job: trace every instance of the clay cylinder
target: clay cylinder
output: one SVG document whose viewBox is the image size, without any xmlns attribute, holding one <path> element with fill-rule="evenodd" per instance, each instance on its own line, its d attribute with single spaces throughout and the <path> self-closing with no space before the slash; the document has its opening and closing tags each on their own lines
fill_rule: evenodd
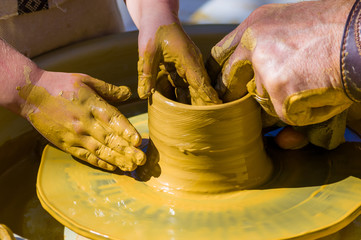
<svg viewBox="0 0 361 240">
<path fill-rule="evenodd" d="M 157 91 L 150 97 L 148 105 L 149 131 L 151 143 L 148 148 L 148 160 L 156 163 L 158 172 L 148 183 L 154 187 L 167 192 L 174 192 L 178 191 L 196 193 L 220 193 L 252 188 L 261 185 L 270 177 L 272 170 L 272 163 L 265 152 L 261 132 L 262 128 L 259 106 L 249 94 L 238 100 L 223 104 L 208 106 L 196 106 L 179 103 L 166 98 Z"/>
</svg>

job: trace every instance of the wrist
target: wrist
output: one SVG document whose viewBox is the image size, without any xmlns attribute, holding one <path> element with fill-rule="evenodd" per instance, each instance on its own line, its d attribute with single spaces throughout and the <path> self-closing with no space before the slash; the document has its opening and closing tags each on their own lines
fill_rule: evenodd
<svg viewBox="0 0 361 240">
<path fill-rule="evenodd" d="M 8 103 L 5 107 L 14 112 L 25 118 L 27 118 L 29 114 L 30 109 L 34 108 L 28 104 L 28 99 L 32 93 L 33 88 L 39 81 L 39 80 L 45 71 L 39 68 L 33 63 L 30 64 L 23 65 L 23 71 L 22 76 L 18 76 L 19 78 L 16 85 L 12 86 L 12 90 L 14 87 L 16 91 L 12 91 L 12 95 Z"/>
<path fill-rule="evenodd" d="M 24 97 L 20 96 L 19 93 L 20 89 L 30 83 L 35 84 L 40 77 L 43 71 L 42 69 L 38 68 L 36 64 L 26 57 L 18 52 L 13 48 L 5 42 L 0 40 L 0 83 L 2 87 L 0 89 L 0 106 L 4 107 L 16 113 L 21 115 L 21 109 L 25 102 Z"/>
<path fill-rule="evenodd" d="M 134 0 L 127 2 L 127 6 L 131 16 L 134 22 L 140 31 L 144 32 L 150 29 L 155 29 L 155 32 L 159 27 L 159 26 L 171 24 L 175 22 L 179 22 L 178 18 L 179 2 L 178 0 Z"/>
</svg>

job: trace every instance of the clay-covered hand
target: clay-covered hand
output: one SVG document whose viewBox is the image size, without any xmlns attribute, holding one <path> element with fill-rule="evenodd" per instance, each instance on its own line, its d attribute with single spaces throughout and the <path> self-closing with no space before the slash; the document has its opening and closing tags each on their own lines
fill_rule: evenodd
<svg viewBox="0 0 361 240">
<path fill-rule="evenodd" d="M 212 56 L 207 65 L 211 77 L 217 80 L 216 89 L 224 101 L 229 101 L 239 98 L 249 91 L 262 106 L 268 114 L 279 118 L 287 124 L 301 126 L 323 122 L 342 112 L 353 103 L 345 94 L 342 86 L 340 74 L 340 48 L 342 36 L 348 14 L 354 1 L 348 0 L 326 0 L 285 4 L 277 4 L 265 5 L 257 9 L 241 24 L 214 47 L 211 52 Z"/>
<path fill-rule="evenodd" d="M 136 0 L 127 2 L 128 8 L 133 19 L 139 30 L 139 36 L 138 40 L 139 48 L 138 77 L 138 93 L 141 98 L 147 98 L 155 87 L 157 78 L 161 66 L 170 75 L 170 79 L 174 87 L 182 89 L 189 92 L 192 104 L 199 105 L 206 105 L 210 104 L 221 103 L 215 90 L 211 87 L 209 78 L 204 66 L 202 56 L 200 51 L 184 31 L 181 26 L 177 15 L 178 9 L 178 1 L 170 0 L 163 1 L 153 0 Z"/>
<path fill-rule="evenodd" d="M 117 167 L 125 171 L 130 171 L 145 163 L 145 155 L 140 149 L 136 148 L 142 142 L 139 134 L 126 118 L 113 106 L 106 101 L 115 102 L 123 101 L 129 98 L 131 94 L 129 88 L 124 86 L 118 87 L 83 74 L 77 74 L 42 71 L 38 80 L 34 81 L 27 80 L 26 85 L 17 88 L 19 96 L 26 101 L 22 105 L 21 112 L 44 137 L 61 149 L 95 166 L 108 170 L 113 170 Z M 29 73 L 25 67 L 24 74 L 26 78 Z"/>
</svg>

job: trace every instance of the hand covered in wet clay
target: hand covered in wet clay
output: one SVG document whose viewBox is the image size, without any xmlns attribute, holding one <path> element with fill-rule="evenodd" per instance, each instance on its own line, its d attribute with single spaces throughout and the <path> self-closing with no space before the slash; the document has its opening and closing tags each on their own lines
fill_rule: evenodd
<svg viewBox="0 0 361 240">
<path fill-rule="evenodd" d="M 146 158 L 142 150 L 135 148 L 141 144 L 141 138 L 138 132 L 118 110 L 107 102 L 119 102 L 128 99 L 131 94 L 128 87 L 118 87 L 83 74 L 53 72 L 45 71 L 39 68 L 30 60 L 2 41 L 0 41 L 0 83 L 2 87 L 0 91 L 0 106 L 7 108 L 29 120 L 32 125 L 47 139 L 61 149 L 84 161 L 101 168 L 109 170 L 113 170 L 117 167 L 125 171 L 132 171 L 139 165 L 144 165 Z"/>
<path fill-rule="evenodd" d="M 178 19 L 178 1 L 172 0 L 161 1 L 155 0 L 135 0 L 131 1 L 127 1 L 127 6 L 132 17 L 139 30 L 139 39 L 138 86 L 138 93 L 141 98 L 147 98 L 155 87 L 160 68 L 169 75 L 169 79 L 175 88 L 178 99 L 183 99 L 183 102 L 189 101 L 196 105 L 205 105 L 221 103 L 216 92 L 210 84 L 210 80 L 204 66 L 202 56 L 199 50 L 183 30 Z"/>
<path fill-rule="evenodd" d="M 217 79 L 216 89 L 224 101 L 230 101 L 238 98 L 245 94 L 248 90 L 262 106 L 268 114 L 279 118 L 287 124 L 300 126 L 318 123 L 322 122 L 340 113 L 349 107 L 352 102 L 345 94 L 342 85 L 340 75 L 340 48 L 342 36 L 348 14 L 354 1 L 348 0 L 326 0 L 288 4 L 273 4 L 263 6 L 257 9 L 241 24 L 214 47 L 211 52 L 212 58 L 208 63 L 209 72 L 213 79 Z"/>
<path fill-rule="evenodd" d="M 143 152 L 136 148 L 141 142 L 141 137 L 135 129 L 123 115 L 113 106 L 107 103 L 104 99 L 113 102 L 117 102 L 127 100 L 131 94 L 129 88 L 123 86 L 119 87 L 109 84 L 86 75 L 52 72 L 44 72 L 39 80 L 34 85 L 30 84 L 20 88 L 19 93 L 25 100 L 22 110 L 22 115 L 24 115 L 41 134 L 58 147 L 91 164 L 109 170 L 114 170 L 116 166 L 122 170 L 129 171 L 134 170 L 137 166 L 145 163 L 145 156 Z"/>
</svg>

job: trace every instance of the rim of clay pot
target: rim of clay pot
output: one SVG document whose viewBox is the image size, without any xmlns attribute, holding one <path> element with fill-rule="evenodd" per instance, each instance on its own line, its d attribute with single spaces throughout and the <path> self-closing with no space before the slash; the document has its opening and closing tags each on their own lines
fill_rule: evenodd
<svg viewBox="0 0 361 240">
<path fill-rule="evenodd" d="M 171 107 L 188 110 L 214 110 L 227 108 L 240 103 L 241 102 L 246 101 L 250 98 L 252 98 L 251 94 L 248 93 L 244 96 L 236 100 L 229 102 L 219 104 L 211 105 L 193 105 L 181 103 L 168 98 L 163 95 L 163 94 L 156 90 L 153 94 L 153 96 L 151 97 L 157 98 L 165 104 L 170 107 Z"/>
</svg>

